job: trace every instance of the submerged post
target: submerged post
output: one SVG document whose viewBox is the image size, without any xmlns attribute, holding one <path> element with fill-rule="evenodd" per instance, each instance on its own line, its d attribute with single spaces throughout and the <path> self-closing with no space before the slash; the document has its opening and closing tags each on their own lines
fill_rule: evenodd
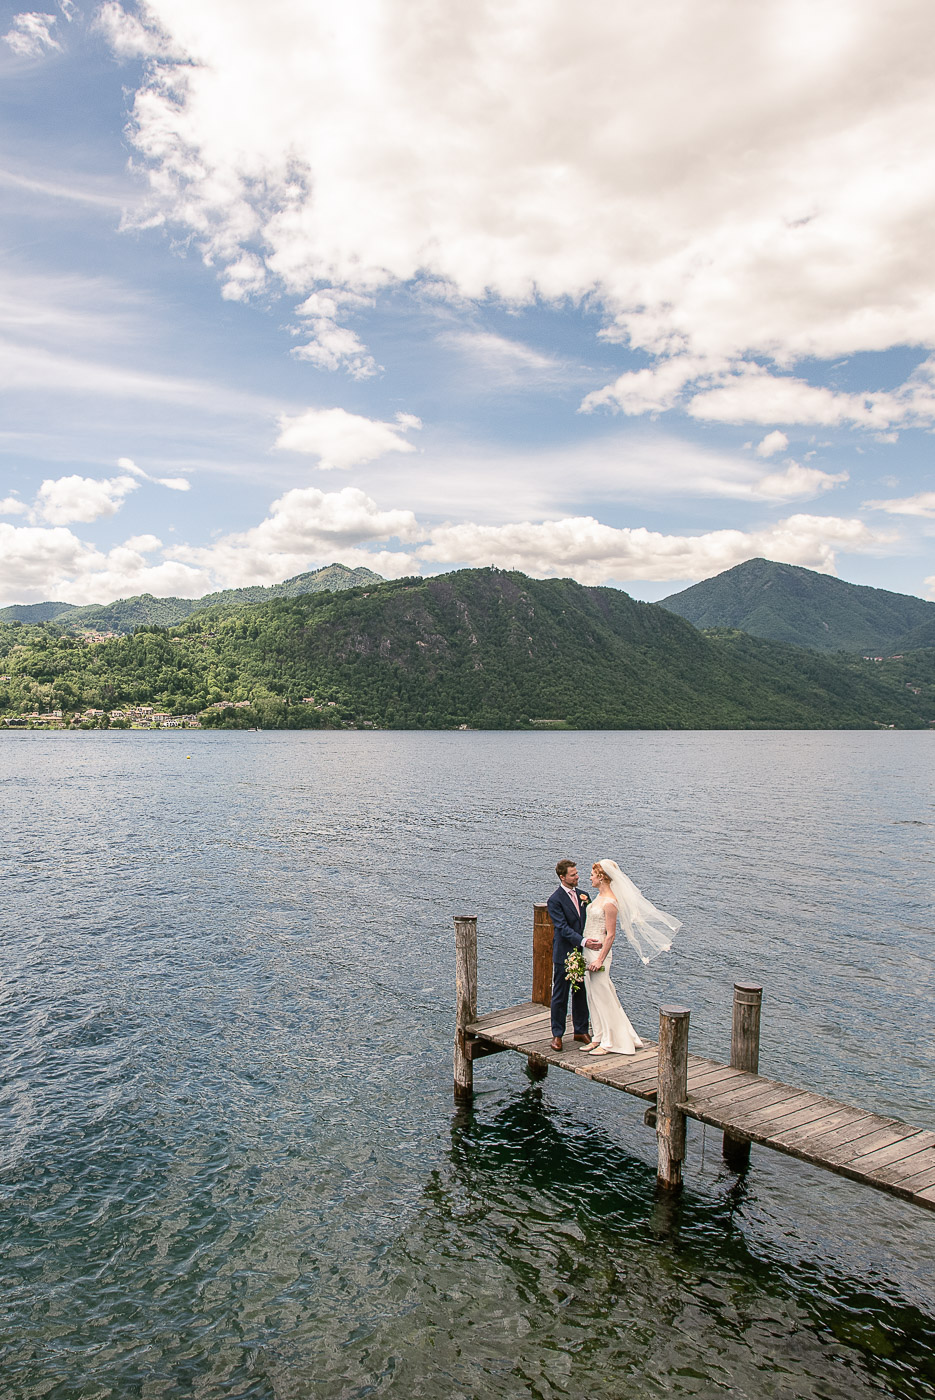
<svg viewBox="0 0 935 1400">
<path fill-rule="evenodd" d="M 686 1132 L 686 1117 L 680 1106 L 685 1100 L 687 1092 L 688 1046 L 690 1010 L 683 1007 L 660 1007 L 658 1052 L 656 1122 L 658 1160 L 657 1171 L 657 1185 L 667 1191 L 679 1191 L 682 1184 L 681 1170 L 685 1152 Z"/>
<path fill-rule="evenodd" d="M 762 985 L 737 981 L 734 985 L 730 1064 L 732 1068 L 754 1073 L 758 1073 Z M 750 1139 L 724 1132 L 722 1150 L 725 1160 L 733 1170 L 742 1170 L 750 1164 Z"/>
<path fill-rule="evenodd" d="M 477 1012 L 477 916 L 455 916 L 456 1016 L 454 1051 L 454 1100 L 460 1104 L 471 1104 L 473 1097 L 473 1068 L 466 1039 L 466 1028 L 476 1020 Z"/>
</svg>

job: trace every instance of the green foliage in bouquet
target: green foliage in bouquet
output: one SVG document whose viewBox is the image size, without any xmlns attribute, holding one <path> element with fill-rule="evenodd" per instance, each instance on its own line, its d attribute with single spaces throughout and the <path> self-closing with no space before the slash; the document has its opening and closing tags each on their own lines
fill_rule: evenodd
<svg viewBox="0 0 935 1400">
<path fill-rule="evenodd" d="M 565 962 L 565 978 L 571 985 L 573 991 L 580 990 L 583 985 L 586 972 L 586 964 L 581 949 L 577 947 L 567 955 Z"/>
</svg>

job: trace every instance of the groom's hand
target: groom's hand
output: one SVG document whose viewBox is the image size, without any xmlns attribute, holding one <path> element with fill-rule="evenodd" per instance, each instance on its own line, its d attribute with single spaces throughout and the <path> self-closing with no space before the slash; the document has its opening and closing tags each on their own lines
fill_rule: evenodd
<svg viewBox="0 0 935 1400">
<path fill-rule="evenodd" d="M 584 945 L 590 949 L 599 950 L 602 946 L 602 941 L 597 939 L 588 939 L 584 941 Z"/>
</svg>

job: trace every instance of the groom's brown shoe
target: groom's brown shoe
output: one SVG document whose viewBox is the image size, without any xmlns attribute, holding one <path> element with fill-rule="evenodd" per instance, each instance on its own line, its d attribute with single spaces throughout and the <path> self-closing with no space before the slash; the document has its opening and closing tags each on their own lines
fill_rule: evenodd
<svg viewBox="0 0 935 1400">
<path fill-rule="evenodd" d="M 591 1044 L 592 1038 L 589 1034 L 575 1033 L 573 1039 L 578 1042 L 581 1042 L 585 1044 Z"/>
<path fill-rule="evenodd" d="M 562 1038 L 559 1036 L 554 1036 L 551 1041 L 551 1048 L 557 1052 L 561 1052 L 563 1048 Z"/>
</svg>

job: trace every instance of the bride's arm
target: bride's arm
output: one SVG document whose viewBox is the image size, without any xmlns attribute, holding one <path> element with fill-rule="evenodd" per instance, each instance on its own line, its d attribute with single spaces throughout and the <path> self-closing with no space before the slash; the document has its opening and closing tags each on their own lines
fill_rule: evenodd
<svg viewBox="0 0 935 1400">
<path fill-rule="evenodd" d="M 606 932 L 599 954 L 588 970 L 592 972 L 600 970 L 615 940 L 617 916 L 617 906 L 613 903 L 608 901 L 604 906 L 604 912 Z"/>
</svg>

